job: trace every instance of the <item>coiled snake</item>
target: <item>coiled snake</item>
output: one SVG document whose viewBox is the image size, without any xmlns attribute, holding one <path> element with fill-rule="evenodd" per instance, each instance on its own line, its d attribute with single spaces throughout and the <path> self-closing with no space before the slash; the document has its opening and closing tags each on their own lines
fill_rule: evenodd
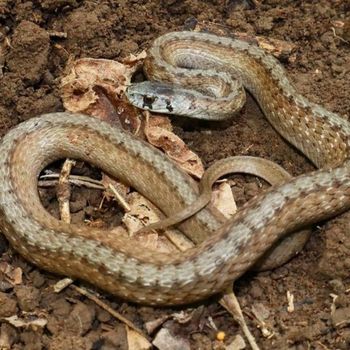
<svg viewBox="0 0 350 350">
<path fill-rule="evenodd" d="M 177 83 L 182 84 L 189 74 L 195 80 L 190 87 L 195 87 L 207 105 L 218 101 L 222 112 L 216 113 L 217 118 L 228 113 L 225 102 L 230 103 L 232 83 L 227 79 L 227 74 L 237 76 L 255 97 L 269 121 L 280 134 L 301 151 L 319 168 L 327 168 L 293 179 L 279 187 L 275 187 L 250 202 L 231 219 L 223 224 L 214 209 L 207 207 L 180 226 L 199 243 L 196 247 L 176 256 L 147 251 L 124 239 L 115 236 L 109 232 L 87 227 L 66 224 L 55 219 L 44 210 L 38 196 L 37 177 L 43 168 L 56 159 L 67 157 L 85 160 L 127 183 L 146 196 L 169 216 L 195 201 L 199 191 L 193 180 L 157 150 L 122 130 L 115 129 L 105 123 L 86 116 L 66 113 L 54 113 L 31 119 L 11 130 L 2 140 L 0 146 L 0 227 L 12 246 L 29 261 L 47 270 L 86 280 L 113 294 L 136 302 L 152 304 L 177 304 L 193 302 L 223 290 L 243 273 L 279 238 L 301 227 L 333 216 L 348 209 L 350 205 L 349 123 L 336 114 L 330 112 L 299 95 L 289 82 L 282 67 L 275 59 L 258 48 L 245 42 L 202 33 L 180 32 L 167 34 L 156 40 L 145 64 L 146 72 L 152 80 L 170 80 L 175 66 L 182 67 Z M 211 80 L 214 68 L 219 70 L 219 88 L 206 89 L 197 85 Z M 141 107 L 154 107 L 155 98 L 143 95 Z M 198 68 L 209 69 L 209 73 L 196 80 L 195 74 Z M 172 101 L 164 108 L 172 108 Z M 213 115 L 211 110 L 204 118 Z M 134 88 L 130 86 L 129 97 Z"/>
</svg>

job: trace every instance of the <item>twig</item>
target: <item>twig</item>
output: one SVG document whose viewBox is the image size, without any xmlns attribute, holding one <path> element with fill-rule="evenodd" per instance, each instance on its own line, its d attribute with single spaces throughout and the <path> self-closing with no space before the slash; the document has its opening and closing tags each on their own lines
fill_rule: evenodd
<svg viewBox="0 0 350 350">
<path fill-rule="evenodd" d="M 83 186 L 87 188 L 89 188 L 99 190 L 105 190 L 105 187 L 102 185 L 97 185 L 93 183 L 89 182 L 85 182 L 80 180 L 69 179 L 69 183 L 80 187 Z M 56 186 L 58 184 L 58 180 L 41 180 L 38 182 L 38 186 L 42 188 L 47 188 Z"/>
<path fill-rule="evenodd" d="M 61 220 L 67 223 L 71 222 L 70 208 L 69 199 L 70 201 L 71 190 L 68 178 L 70 174 L 72 168 L 75 164 L 75 161 L 68 159 L 66 159 L 62 167 L 57 186 L 57 198 L 59 205 L 60 216 Z M 71 283 L 73 283 L 73 280 L 69 278 L 65 278 L 66 286 Z"/>
<path fill-rule="evenodd" d="M 147 336 L 136 326 L 129 320 L 103 302 L 94 295 L 86 290 L 82 288 L 78 287 L 74 285 L 71 285 L 71 288 L 73 288 L 81 294 L 85 296 L 94 302 L 99 306 L 109 313 L 114 317 L 120 321 L 126 324 L 127 326 L 135 331 L 147 339 Z"/>
<path fill-rule="evenodd" d="M 290 293 L 289 289 L 287 292 L 287 300 L 288 302 L 287 311 L 290 313 L 294 312 L 295 308 L 294 307 L 294 295 Z"/>
<path fill-rule="evenodd" d="M 90 188 L 105 190 L 106 189 L 102 182 L 103 181 L 93 179 L 89 177 L 76 175 L 69 175 L 68 180 L 70 183 L 79 186 L 84 186 Z M 47 174 L 40 176 L 39 181 L 39 186 L 45 187 L 49 187 L 57 184 L 57 179 L 59 178 L 60 174 L 56 173 L 51 173 L 53 174 Z"/>
<path fill-rule="evenodd" d="M 259 350 L 259 348 L 244 319 L 243 314 L 238 301 L 234 293 L 229 288 L 225 293 L 225 295 L 221 298 L 220 303 L 234 318 L 237 321 L 246 337 L 250 345 L 253 350 Z"/>
<path fill-rule="evenodd" d="M 109 189 L 112 193 L 119 204 L 125 211 L 126 212 L 130 212 L 130 207 L 123 197 L 122 197 L 116 189 L 112 184 L 109 184 L 108 187 Z"/>
<path fill-rule="evenodd" d="M 48 33 L 50 37 L 65 38 L 67 38 L 67 34 L 66 32 L 58 31 L 49 30 Z"/>
<path fill-rule="evenodd" d="M 71 193 L 71 191 L 68 178 L 72 168 L 75 164 L 75 161 L 68 159 L 67 158 L 63 165 L 59 178 L 57 188 L 57 198 L 59 205 L 60 214 L 61 220 L 67 223 L 71 222 L 70 210 L 70 206 L 69 202 Z"/>
<path fill-rule="evenodd" d="M 54 284 L 53 288 L 54 292 L 58 294 L 59 293 L 64 289 L 66 288 L 74 282 L 75 281 L 67 277 L 60 280 L 56 283 Z"/>
</svg>

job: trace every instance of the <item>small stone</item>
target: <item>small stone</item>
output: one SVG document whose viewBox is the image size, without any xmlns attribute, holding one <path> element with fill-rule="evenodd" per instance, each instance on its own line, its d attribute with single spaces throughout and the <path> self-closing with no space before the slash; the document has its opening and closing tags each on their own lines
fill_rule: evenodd
<svg viewBox="0 0 350 350">
<path fill-rule="evenodd" d="M 126 331 L 124 326 L 120 325 L 119 325 L 114 329 L 109 331 L 102 334 L 102 338 L 104 342 L 104 348 L 109 349 L 109 348 L 114 349 L 124 349 L 128 348 Z"/>
<path fill-rule="evenodd" d="M 18 300 L 18 304 L 21 309 L 22 310 L 27 312 L 32 311 L 39 305 L 40 299 L 40 293 L 38 289 L 34 287 L 28 286 L 18 286 L 15 288 L 15 292 Z"/>
<path fill-rule="evenodd" d="M 66 322 L 66 327 L 70 330 L 72 334 L 83 335 L 87 333 L 91 329 L 93 320 L 95 319 L 95 307 L 81 303 L 77 303 L 74 307 Z"/>
<path fill-rule="evenodd" d="M 329 284 L 332 289 L 332 291 L 338 294 L 343 293 L 345 291 L 345 287 L 343 283 L 340 279 L 334 279 L 330 281 L 329 280 Z"/>
<path fill-rule="evenodd" d="M 331 316 L 332 323 L 335 328 L 342 328 L 348 326 L 350 323 L 350 307 L 345 307 L 347 308 L 342 308 L 336 309 L 332 315 Z"/>
<path fill-rule="evenodd" d="M 99 321 L 104 323 L 110 321 L 111 317 L 111 314 L 106 311 L 102 309 L 98 309 L 97 314 L 97 316 L 96 316 L 98 320 Z"/>
<path fill-rule="evenodd" d="M 69 302 L 62 298 L 63 299 L 59 299 L 52 302 L 50 306 L 52 309 L 52 314 L 57 317 L 62 317 L 67 318 L 69 314 L 70 314 L 72 310 L 72 306 Z"/>
<path fill-rule="evenodd" d="M 0 318 L 7 317 L 11 316 L 15 314 L 17 310 L 17 305 L 16 301 L 11 298 L 5 293 L 0 292 Z"/>
<path fill-rule="evenodd" d="M 173 336 L 168 329 L 164 328 L 162 328 L 157 334 L 155 338 L 152 343 L 152 344 L 160 350 L 190 350 L 190 346 L 189 342 L 185 339 L 178 336 Z"/>
<path fill-rule="evenodd" d="M 42 287 L 45 283 L 45 279 L 44 277 L 38 270 L 34 270 L 34 271 L 30 273 L 30 274 L 32 281 L 34 287 L 38 288 Z"/>
<path fill-rule="evenodd" d="M 277 280 L 285 277 L 288 276 L 289 272 L 289 270 L 285 267 L 281 267 L 275 270 L 271 273 L 271 278 L 275 280 Z"/>
</svg>

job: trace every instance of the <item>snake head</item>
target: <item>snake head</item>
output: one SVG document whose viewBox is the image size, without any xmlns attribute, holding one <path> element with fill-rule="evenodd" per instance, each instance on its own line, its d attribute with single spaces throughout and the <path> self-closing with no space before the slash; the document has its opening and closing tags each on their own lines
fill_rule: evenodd
<svg viewBox="0 0 350 350">
<path fill-rule="evenodd" d="M 179 87 L 174 87 L 173 85 L 148 81 L 132 84 L 127 88 L 126 93 L 125 93 L 130 103 L 139 108 L 165 114 L 183 114 L 179 108 L 185 92 Z"/>
</svg>

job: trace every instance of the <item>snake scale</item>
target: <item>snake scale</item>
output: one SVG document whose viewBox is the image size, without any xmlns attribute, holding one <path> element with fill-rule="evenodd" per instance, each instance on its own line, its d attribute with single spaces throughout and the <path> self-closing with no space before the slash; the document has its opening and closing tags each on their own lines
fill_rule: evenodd
<svg viewBox="0 0 350 350">
<path fill-rule="evenodd" d="M 157 150 L 126 132 L 88 116 L 66 113 L 53 113 L 30 119 L 14 128 L 0 141 L 0 227 L 12 246 L 29 261 L 49 271 L 85 280 L 113 294 L 135 302 L 160 305 L 189 303 L 222 291 L 241 275 L 278 239 L 299 228 L 337 215 L 350 208 L 350 164 L 348 160 L 350 140 L 349 123 L 340 117 L 309 101 L 297 93 L 290 83 L 281 65 L 272 57 L 253 45 L 237 40 L 202 33 L 178 32 L 165 35 L 156 40 L 145 63 L 146 72 L 152 80 L 162 80 L 168 65 L 193 68 L 215 69 L 232 74 L 240 78 L 245 88 L 252 93 L 269 121 L 281 135 L 306 155 L 320 170 L 293 179 L 282 185 L 274 187 L 249 202 L 231 219 L 222 224 L 213 208 L 207 207 L 181 225 L 182 231 L 190 232 L 199 245 L 177 256 L 148 251 L 107 231 L 79 225 L 69 225 L 54 218 L 43 208 L 38 195 L 37 180 L 40 171 L 54 160 L 69 157 L 90 162 L 109 174 L 129 184 L 152 201 L 167 215 L 171 215 L 193 202 L 198 197 L 198 187 L 193 180 Z M 231 88 L 222 77 L 223 90 Z M 214 98 L 218 92 L 212 91 Z"/>
</svg>

